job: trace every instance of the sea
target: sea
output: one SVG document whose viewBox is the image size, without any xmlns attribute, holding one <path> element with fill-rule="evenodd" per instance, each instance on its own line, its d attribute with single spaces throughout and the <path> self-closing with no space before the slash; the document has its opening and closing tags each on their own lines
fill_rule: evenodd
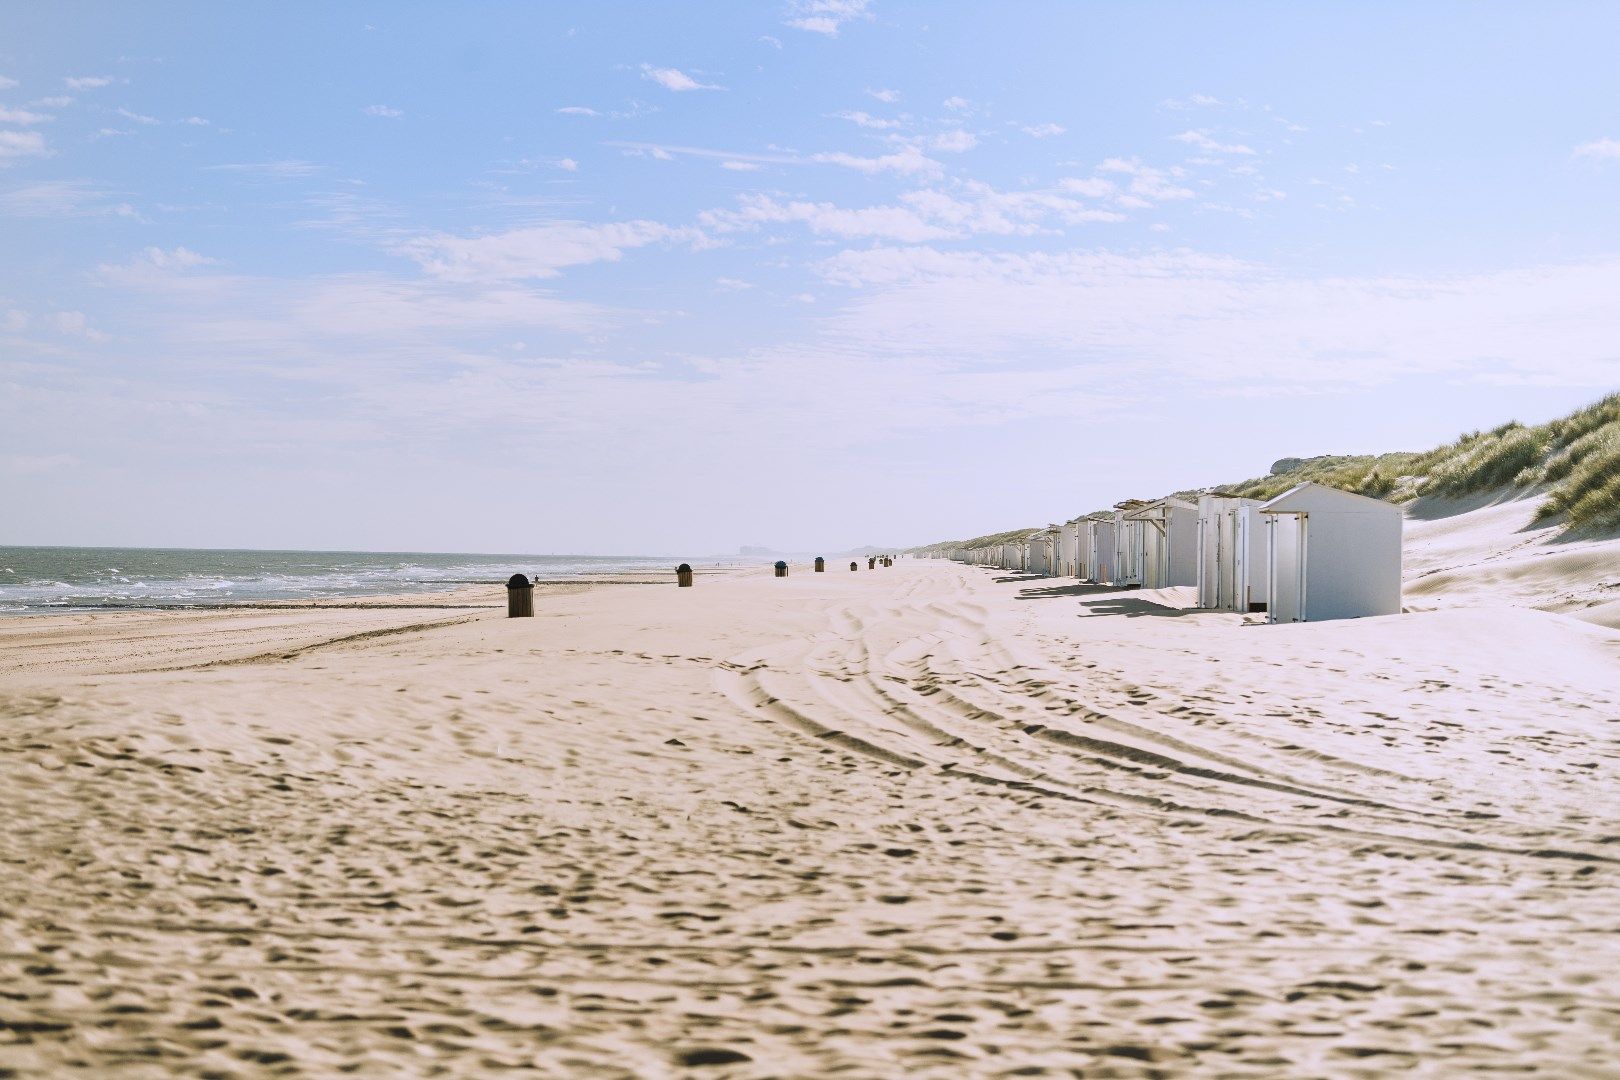
<svg viewBox="0 0 1620 1080">
<path fill-rule="evenodd" d="M 473 584 L 501 585 L 515 572 L 540 580 L 595 579 L 618 572 L 670 571 L 681 559 L 662 556 L 579 556 L 397 552 L 347 552 L 0 546 L 0 616 L 109 610 L 220 607 L 276 601 L 292 601 L 432 592 Z"/>
</svg>

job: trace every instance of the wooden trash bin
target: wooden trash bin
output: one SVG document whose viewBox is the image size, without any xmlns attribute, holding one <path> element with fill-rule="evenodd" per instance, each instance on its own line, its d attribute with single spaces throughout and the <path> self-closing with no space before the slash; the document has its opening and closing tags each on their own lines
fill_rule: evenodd
<svg viewBox="0 0 1620 1080">
<path fill-rule="evenodd" d="M 525 575 L 519 573 L 514 575 L 507 581 L 508 599 L 508 618 L 534 617 L 534 586 Z"/>
<path fill-rule="evenodd" d="M 876 568 L 876 557 L 869 557 L 868 562 L 868 569 L 871 570 Z"/>
<path fill-rule="evenodd" d="M 849 567 L 851 571 L 858 571 L 858 562 L 852 561 Z"/>
<path fill-rule="evenodd" d="M 779 560 L 774 565 L 774 576 L 780 578 L 788 576 L 788 564 L 784 561 Z"/>
<path fill-rule="evenodd" d="M 691 566 L 686 563 L 682 563 L 676 569 L 678 587 L 693 587 L 693 571 Z"/>
<path fill-rule="evenodd" d="M 819 573 L 825 572 L 825 559 L 822 557 L 816 557 L 814 561 L 814 572 Z"/>
</svg>

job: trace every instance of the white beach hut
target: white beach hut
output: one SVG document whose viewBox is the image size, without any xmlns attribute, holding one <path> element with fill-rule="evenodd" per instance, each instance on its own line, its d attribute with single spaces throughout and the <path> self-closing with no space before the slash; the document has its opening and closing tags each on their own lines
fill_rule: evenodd
<svg viewBox="0 0 1620 1080">
<path fill-rule="evenodd" d="M 1166 498 L 1143 505 L 1127 515 L 1128 520 L 1141 523 L 1140 543 L 1141 557 L 1140 569 L 1141 583 L 1144 588 L 1161 588 L 1183 585 L 1196 585 L 1198 572 L 1198 511 L 1195 505 L 1181 500 Z"/>
<path fill-rule="evenodd" d="M 1261 505 L 1260 500 L 1218 493 L 1207 493 L 1200 497 L 1198 505 L 1198 579 L 1199 607 L 1244 612 L 1251 610 L 1249 597 L 1255 589 L 1239 589 L 1244 567 L 1253 566 L 1259 582 L 1259 603 L 1264 604 L 1264 529 L 1245 529 L 1246 511 Z"/>
<path fill-rule="evenodd" d="M 1116 505 L 1113 518 L 1115 547 L 1113 572 L 1109 583 L 1124 587 L 1142 585 L 1143 539 L 1145 524 L 1133 516 L 1136 510 L 1147 504 L 1140 500 L 1131 500 Z"/>
<path fill-rule="evenodd" d="M 1080 577 L 1084 580 L 1097 583 L 1108 582 L 1112 573 L 1114 542 L 1111 516 L 1096 514 L 1082 520 Z"/>
<path fill-rule="evenodd" d="M 1403 515 L 1401 509 L 1383 501 L 1308 482 L 1297 486 L 1256 508 L 1267 533 L 1268 622 L 1317 621 L 1399 613 L 1401 605 L 1402 537 Z"/>
<path fill-rule="evenodd" d="M 1112 514 L 1098 513 L 1081 520 L 1081 579 L 1097 583 L 1106 583 L 1112 579 L 1115 547 Z"/>
<path fill-rule="evenodd" d="M 1051 554 L 1050 545 L 1050 533 L 1044 530 L 1029 534 L 1026 540 L 1027 557 L 1024 568 L 1027 573 L 1045 576 L 1050 573 Z"/>
<path fill-rule="evenodd" d="M 1076 522 L 1072 520 L 1055 527 L 1056 531 L 1054 576 L 1074 577 L 1078 552 Z"/>
</svg>

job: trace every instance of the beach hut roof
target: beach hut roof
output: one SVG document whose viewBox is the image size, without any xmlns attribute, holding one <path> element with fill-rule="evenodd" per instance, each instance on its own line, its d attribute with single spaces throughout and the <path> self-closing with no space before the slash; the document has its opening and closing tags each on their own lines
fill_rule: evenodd
<svg viewBox="0 0 1620 1080">
<path fill-rule="evenodd" d="M 1261 513 L 1280 512 L 1329 508 L 1360 509 L 1367 513 L 1379 510 L 1399 514 L 1401 509 L 1388 502 L 1325 485 L 1307 481 L 1293 487 L 1261 505 L 1259 509 Z"/>
<path fill-rule="evenodd" d="M 1127 518 L 1134 519 L 1145 519 L 1162 516 L 1163 511 L 1170 509 L 1197 510 L 1196 505 L 1173 498 L 1164 498 L 1141 505 L 1127 513 Z"/>
</svg>

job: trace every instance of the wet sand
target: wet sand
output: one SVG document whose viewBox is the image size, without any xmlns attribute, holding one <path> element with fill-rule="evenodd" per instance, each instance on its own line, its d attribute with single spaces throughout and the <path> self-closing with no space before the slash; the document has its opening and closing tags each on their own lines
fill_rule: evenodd
<svg viewBox="0 0 1620 1080">
<path fill-rule="evenodd" d="M 1266 627 L 1234 615 L 1187 611 L 1188 590 L 1123 594 L 1054 579 L 1024 581 L 956 564 L 902 561 L 890 570 L 727 574 L 674 585 L 541 590 L 534 620 L 505 620 L 496 606 L 138 614 L 10 620 L 0 634 L 0 1076 L 417 1076 L 979 1076 L 1614 1076 L 1620 1028 L 1620 633 L 1560 614 L 1458 607 L 1347 623 Z"/>
</svg>

